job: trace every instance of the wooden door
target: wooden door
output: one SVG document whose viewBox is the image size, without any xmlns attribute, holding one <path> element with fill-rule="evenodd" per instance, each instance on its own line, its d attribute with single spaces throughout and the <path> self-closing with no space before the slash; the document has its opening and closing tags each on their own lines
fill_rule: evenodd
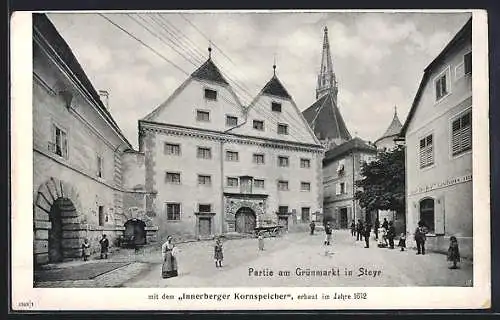
<svg viewBox="0 0 500 320">
<path fill-rule="evenodd" d="M 202 236 L 207 236 L 211 235 L 211 218 L 205 217 L 200 217 L 199 220 L 199 235 Z"/>
<path fill-rule="evenodd" d="M 341 229 L 347 229 L 348 227 L 348 223 L 347 208 L 341 208 L 340 211 L 340 225 Z"/>
<path fill-rule="evenodd" d="M 249 208 L 244 207 L 239 210 L 236 214 L 236 232 L 243 233 L 253 233 L 254 229 L 256 226 L 256 217 L 253 211 Z"/>
<path fill-rule="evenodd" d="M 57 199 L 52 206 L 50 214 L 51 229 L 49 231 L 49 238 L 48 240 L 49 244 L 49 262 L 60 262 L 63 260 L 62 243 L 62 229 L 61 206 L 61 199 Z"/>
</svg>

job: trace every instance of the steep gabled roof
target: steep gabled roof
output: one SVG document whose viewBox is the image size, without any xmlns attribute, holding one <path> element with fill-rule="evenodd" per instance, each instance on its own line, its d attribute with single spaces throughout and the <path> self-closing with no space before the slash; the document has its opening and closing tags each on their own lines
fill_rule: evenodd
<svg viewBox="0 0 500 320">
<path fill-rule="evenodd" d="M 132 147 L 113 118 L 110 113 L 101 100 L 99 95 L 71 50 L 69 46 L 59 33 L 45 13 L 32 13 L 33 25 L 33 36 L 41 37 L 46 44 L 50 47 L 51 53 L 57 57 L 57 61 L 61 63 L 63 68 L 67 68 L 70 72 L 70 76 L 76 85 L 81 87 L 82 90 L 94 104 L 103 115 L 108 124 L 116 131 L 118 135 L 127 145 L 130 149 Z"/>
<path fill-rule="evenodd" d="M 396 110 L 395 110 L 393 119 L 391 123 L 385 132 L 380 138 L 375 141 L 375 143 L 387 137 L 390 137 L 399 135 L 402 128 L 402 125 L 397 114 Z"/>
<path fill-rule="evenodd" d="M 353 151 L 363 151 L 371 153 L 376 153 L 377 149 L 363 140 L 357 137 L 345 142 L 334 148 L 327 151 L 323 160 L 323 164 L 325 165 Z"/>
<path fill-rule="evenodd" d="M 291 99 L 291 97 L 287 91 L 279 80 L 275 74 L 267 83 L 264 87 L 262 91 L 263 94 L 267 94 L 276 96 L 281 97 L 287 99 Z"/>
<path fill-rule="evenodd" d="M 192 77 L 195 78 L 212 81 L 215 82 L 227 85 L 228 84 L 229 84 L 223 76 L 218 68 L 213 62 L 210 58 L 207 61 L 191 74 Z"/>
<path fill-rule="evenodd" d="M 331 92 L 317 100 L 314 104 L 302 112 L 303 115 L 313 130 L 317 138 L 321 140 L 326 139 L 335 139 L 337 138 L 345 140 L 350 140 L 351 136 L 346 126 L 342 116 L 333 98 L 333 94 Z"/>
<path fill-rule="evenodd" d="M 429 79 L 430 75 L 434 69 L 437 64 L 447 57 L 453 48 L 467 39 L 472 39 L 472 17 L 467 22 L 454 37 L 446 46 L 434 60 L 426 67 L 416 94 L 409 112 L 404 124 L 400 132 L 399 136 L 404 137 L 407 129 L 412 119 L 417 107 L 426 84 Z"/>
</svg>

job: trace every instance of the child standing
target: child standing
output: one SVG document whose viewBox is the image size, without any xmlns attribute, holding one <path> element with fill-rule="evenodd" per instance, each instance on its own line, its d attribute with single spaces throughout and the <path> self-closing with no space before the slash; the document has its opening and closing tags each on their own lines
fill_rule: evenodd
<svg viewBox="0 0 500 320">
<path fill-rule="evenodd" d="M 458 242 L 455 236 L 451 236 L 450 239 L 450 245 L 448 251 L 448 255 L 447 260 L 452 262 L 454 264 L 448 268 L 453 269 L 458 269 L 457 264 L 460 260 L 460 256 Z"/>
<path fill-rule="evenodd" d="M 82 256 L 84 261 L 88 261 L 88 257 L 90 256 L 90 244 L 88 239 L 86 237 L 82 246 Z"/>
<path fill-rule="evenodd" d="M 214 258 L 216 266 L 217 267 L 222 267 L 223 253 L 223 249 L 222 242 L 219 236 L 218 238 L 217 236 L 216 241 L 214 248 Z"/>
<path fill-rule="evenodd" d="M 400 248 L 401 246 L 401 251 L 405 251 L 404 250 L 406 247 L 406 237 L 405 233 L 401 233 L 400 238 L 398 245 Z"/>
<path fill-rule="evenodd" d="M 258 240 L 258 246 L 260 251 L 263 251 L 264 249 L 264 238 L 262 233 L 259 233 Z"/>
</svg>

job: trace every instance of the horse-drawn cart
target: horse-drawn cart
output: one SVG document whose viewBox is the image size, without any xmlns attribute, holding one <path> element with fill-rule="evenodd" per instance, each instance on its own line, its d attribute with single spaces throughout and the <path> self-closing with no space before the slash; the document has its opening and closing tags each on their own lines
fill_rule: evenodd
<svg viewBox="0 0 500 320">
<path fill-rule="evenodd" d="M 254 235 L 257 237 L 262 233 L 264 237 L 273 237 L 280 236 L 283 231 L 283 226 L 279 225 L 263 225 L 265 226 L 255 227 L 254 230 Z"/>
</svg>

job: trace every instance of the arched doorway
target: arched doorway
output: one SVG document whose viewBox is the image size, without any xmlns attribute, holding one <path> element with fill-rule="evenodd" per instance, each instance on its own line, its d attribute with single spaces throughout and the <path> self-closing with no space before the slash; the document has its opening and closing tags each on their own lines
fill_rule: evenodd
<svg viewBox="0 0 500 320">
<path fill-rule="evenodd" d="M 235 231 L 239 233 L 253 233 L 256 226 L 256 216 L 254 212 L 251 208 L 247 207 L 241 207 L 237 212 L 235 216 L 236 220 L 236 226 L 235 224 L 236 229 Z"/>
<path fill-rule="evenodd" d="M 146 244 L 146 233 L 145 229 L 146 225 L 142 220 L 136 219 L 129 219 L 124 225 L 125 229 L 124 234 L 125 239 L 133 242 L 128 242 L 133 245 L 142 245 Z"/>
<path fill-rule="evenodd" d="M 54 201 L 51 207 L 49 216 L 49 220 L 51 223 L 51 227 L 49 230 L 48 238 L 49 252 L 48 251 L 49 258 L 49 262 L 61 262 L 65 256 L 63 249 L 63 222 L 62 217 L 70 217 L 76 215 L 76 210 L 71 200 L 67 198 L 59 198 Z"/>
<path fill-rule="evenodd" d="M 420 220 L 424 222 L 425 225 L 430 233 L 433 233 L 435 229 L 434 220 L 435 212 L 434 199 L 430 198 L 428 198 L 420 201 Z"/>
</svg>

